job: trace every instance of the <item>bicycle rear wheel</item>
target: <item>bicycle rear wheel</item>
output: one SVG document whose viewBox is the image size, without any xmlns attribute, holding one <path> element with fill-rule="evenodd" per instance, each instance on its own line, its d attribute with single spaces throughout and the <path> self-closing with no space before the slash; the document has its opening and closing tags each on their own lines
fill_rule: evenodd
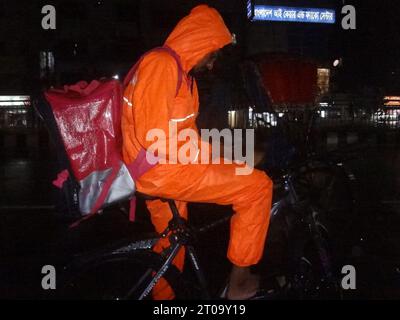
<svg viewBox="0 0 400 320">
<path fill-rule="evenodd" d="M 87 300 L 124 300 L 153 299 L 150 291 L 144 295 L 144 291 L 148 286 L 155 272 L 159 271 L 164 261 L 161 256 L 149 250 L 139 250 L 128 254 L 108 255 L 82 264 L 78 262 L 72 269 L 68 270 L 62 282 L 60 293 L 57 298 L 62 299 Z M 182 283 L 180 279 L 182 275 L 176 267 L 171 265 L 163 276 L 174 291 L 177 299 L 181 298 L 183 294 Z"/>
</svg>

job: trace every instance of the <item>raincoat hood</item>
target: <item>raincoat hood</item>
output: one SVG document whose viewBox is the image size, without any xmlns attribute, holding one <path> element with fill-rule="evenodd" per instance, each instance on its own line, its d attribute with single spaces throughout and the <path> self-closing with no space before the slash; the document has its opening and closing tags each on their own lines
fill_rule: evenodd
<svg viewBox="0 0 400 320">
<path fill-rule="evenodd" d="M 181 58 L 183 69 L 188 72 L 203 58 L 208 54 L 232 43 L 232 36 L 219 13 L 215 9 L 211 8 L 206 5 L 200 5 L 191 10 L 189 15 L 183 18 L 178 24 L 166 40 L 165 44 L 173 49 Z"/>
</svg>

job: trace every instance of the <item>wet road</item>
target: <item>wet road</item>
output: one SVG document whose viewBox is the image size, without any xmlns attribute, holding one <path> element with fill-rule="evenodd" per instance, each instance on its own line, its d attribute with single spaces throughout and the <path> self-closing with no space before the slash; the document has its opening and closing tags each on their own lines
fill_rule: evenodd
<svg viewBox="0 0 400 320">
<path fill-rule="evenodd" d="M 72 253 L 97 246 L 129 235 L 140 230 L 152 230 L 142 203 L 138 211 L 138 224 L 128 224 L 126 217 L 118 213 L 108 214 L 98 217 L 81 227 L 79 231 L 67 232 L 67 222 L 55 214 L 53 204 L 55 191 L 51 184 L 57 173 L 56 162 L 51 149 L 27 147 L 18 152 L 11 149 L 4 149 L 0 157 L 0 297 L 8 299 L 41 298 L 43 293 L 40 286 L 41 280 L 41 266 L 48 264 L 57 265 L 67 261 Z M 348 299 L 400 299 L 400 151 L 398 145 L 388 143 L 384 145 L 365 145 L 348 164 L 353 170 L 358 180 L 357 185 L 359 196 L 358 217 L 348 244 L 347 254 L 340 260 L 343 265 L 355 265 L 357 272 L 357 290 L 345 294 Z M 225 255 L 228 231 L 227 227 L 221 227 L 209 233 L 201 245 L 200 256 L 213 290 L 217 290 L 223 283 L 229 268 Z M 202 224 L 204 216 L 218 217 L 230 212 L 230 208 L 205 205 L 191 205 L 191 216 L 194 224 Z"/>
</svg>

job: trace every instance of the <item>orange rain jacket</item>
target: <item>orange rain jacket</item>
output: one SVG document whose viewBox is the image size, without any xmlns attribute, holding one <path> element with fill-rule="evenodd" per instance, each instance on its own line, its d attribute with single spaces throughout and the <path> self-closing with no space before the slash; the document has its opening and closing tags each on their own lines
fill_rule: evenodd
<svg viewBox="0 0 400 320">
<path fill-rule="evenodd" d="M 177 127 L 178 133 L 187 128 L 197 130 L 195 122 L 199 106 L 198 92 L 195 81 L 191 82 L 188 73 L 206 55 L 231 43 L 232 37 L 219 13 L 206 5 L 201 5 L 194 8 L 189 15 L 181 20 L 164 43 L 179 55 L 184 73 L 182 84 L 177 95 L 178 70 L 176 61 L 170 54 L 161 51 L 149 53 L 141 62 L 132 80 L 125 90 L 122 121 L 123 139 L 123 154 L 125 162 L 132 163 L 141 148 L 148 149 L 154 141 L 146 141 L 146 136 L 149 130 L 157 128 L 164 131 L 167 144 L 173 137 L 169 137 L 169 125 L 172 121 Z M 225 205 L 233 205 L 234 215 L 231 220 L 230 241 L 228 251 L 228 259 L 237 266 L 248 266 L 256 264 L 261 258 L 269 222 L 272 193 L 272 182 L 265 173 L 257 170 L 248 175 L 236 175 L 237 164 L 178 164 L 159 164 L 139 178 L 136 184 L 138 191 L 154 196 L 175 199 L 181 215 L 187 217 L 186 202 L 204 202 Z M 156 200 L 147 202 L 153 224 L 158 232 L 163 232 L 172 216 L 167 204 Z M 174 297 L 174 293 L 162 278 L 153 291 L 153 297 L 157 299 L 170 299 Z M 173 263 L 182 271 L 185 251 L 181 250 Z M 168 245 L 168 240 L 160 242 L 154 250 L 160 251 Z"/>
</svg>

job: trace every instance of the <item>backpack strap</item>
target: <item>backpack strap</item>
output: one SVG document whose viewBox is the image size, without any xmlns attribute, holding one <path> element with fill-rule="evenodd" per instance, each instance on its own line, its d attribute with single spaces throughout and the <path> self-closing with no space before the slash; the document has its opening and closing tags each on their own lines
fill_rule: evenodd
<svg viewBox="0 0 400 320">
<path fill-rule="evenodd" d="M 103 184 L 101 192 L 91 210 L 91 213 L 95 214 L 103 205 L 108 195 L 112 185 L 118 174 L 120 167 L 120 161 L 116 158 L 112 159 L 112 163 L 111 167 L 112 169 L 109 175 Z"/>
<path fill-rule="evenodd" d="M 145 173 L 155 166 L 158 162 L 158 158 L 153 155 L 149 153 L 143 148 L 141 148 L 135 160 L 131 163 L 127 165 L 127 169 L 128 169 L 131 176 L 135 181 L 141 177 Z M 132 223 L 135 221 L 136 205 L 136 198 L 134 195 L 131 199 L 130 204 L 129 219 Z"/>
<path fill-rule="evenodd" d="M 120 167 L 120 163 L 118 159 L 119 158 L 115 158 L 113 159 L 112 160 L 111 171 L 109 175 L 104 182 L 100 194 L 96 200 L 96 201 L 92 207 L 91 212 L 87 215 L 70 225 L 69 228 L 73 228 L 77 227 L 80 223 L 96 215 L 103 205 L 108 195 L 112 185 L 118 174 Z"/>
<path fill-rule="evenodd" d="M 63 186 L 65 182 L 66 182 L 70 175 L 68 170 L 66 169 L 58 173 L 57 178 L 57 179 L 52 182 L 53 185 L 60 189 L 62 189 Z"/>
<path fill-rule="evenodd" d="M 125 87 L 127 86 L 134 76 L 138 69 L 140 64 L 145 57 L 146 56 L 152 52 L 163 51 L 169 53 L 175 60 L 177 65 L 178 73 L 178 79 L 176 91 L 175 96 L 177 96 L 179 92 L 180 88 L 182 84 L 184 72 L 181 62 L 180 56 L 171 48 L 166 45 L 162 47 L 158 47 L 151 50 L 142 55 L 138 61 L 130 70 L 126 76 L 124 80 L 123 85 Z"/>
<path fill-rule="evenodd" d="M 184 72 L 181 62 L 180 56 L 172 49 L 168 46 L 166 45 L 163 47 L 161 47 L 164 51 L 169 53 L 175 60 L 177 64 L 178 72 L 178 79 L 175 97 L 178 95 L 180 88 L 182 84 Z"/>
</svg>

